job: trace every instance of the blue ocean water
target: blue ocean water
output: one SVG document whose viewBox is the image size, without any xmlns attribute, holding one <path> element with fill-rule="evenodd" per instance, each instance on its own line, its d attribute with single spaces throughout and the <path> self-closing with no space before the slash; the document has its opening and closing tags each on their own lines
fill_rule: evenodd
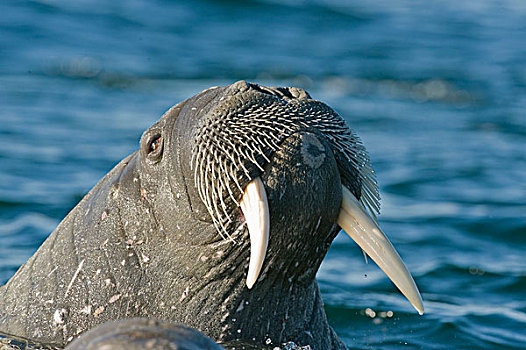
<svg viewBox="0 0 526 350">
<path fill-rule="evenodd" d="M 360 249 L 343 233 L 336 239 L 318 275 L 330 323 L 351 349 L 526 349 L 526 2 L 520 0 L 412 1 L 297 0 L 263 1 L 50 0 L 28 1 L 3 0 L 0 6 L 0 280 L 3 284 L 34 251 L 74 205 L 118 161 L 137 148 L 140 134 L 172 105 L 208 87 L 228 84 L 241 79 L 271 85 L 298 85 L 337 110 L 363 139 L 376 171 L 383 200 L 380 221 L 416 279 L 424 299 L 426 314 L 419 317 L 374 263 L 366 264 Z"/>
</svg>

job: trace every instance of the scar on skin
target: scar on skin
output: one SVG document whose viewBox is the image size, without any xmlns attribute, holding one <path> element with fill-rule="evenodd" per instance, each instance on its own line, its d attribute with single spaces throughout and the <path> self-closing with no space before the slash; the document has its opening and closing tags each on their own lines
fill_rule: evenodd
<svg viewBox="0 0 526 350">
<path fill-rule="evenodd" d="M 72 278 L 72 279 L 69 284 L 66 290 L 64 297 L 66 297 L 68 294 L 71 288 L 82 268 L 85 261 L 85 259 L 83 259 L 80 263 Z"/>
<path fill-rule="evenodd" d="M 185 290 L 183 292 L 179 301 L 180 302 L 182 302 L 188 295 L 189 291 L 189 287 L 187 286 Z"/>
<path fill-rule="evenodd" d="M 113 295 L 109 300 L 108 303 L 113 303 L 119 300 L 121 296 L 121 294 L 115 294 L 117 295 Z"/>
<path fill-rule="evenodd" d="M 303 158 L 304 163 L 312 168 L 316 169 L 320 167 L 325 159 L 325 150 L 318 138 L 313 135 L 306 133 L 308 134 L 303 135 L 303 140 L 301 149 L 301 153 Z"/>
</svg>

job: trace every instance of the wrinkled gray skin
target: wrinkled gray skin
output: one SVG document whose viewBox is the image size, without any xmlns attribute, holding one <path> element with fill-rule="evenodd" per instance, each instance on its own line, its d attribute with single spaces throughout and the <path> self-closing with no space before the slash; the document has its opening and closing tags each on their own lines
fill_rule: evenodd
<svg viewBox="0 0 526 350">
<path fill-rule="evenodd" d="M 341 171 L 325 137 L 316 130 L 299 130 L 280 142 L 280 150 L 271 153 L 263 172 L 254 167 L 250 170 L 252 178 L 260 175 L 267 191 L 270 210 L 270 242 L 260 278 L 250 291 L 245 284 L 250 248 L 247 226 L 235 231 L 245 221 L 238 207 L 228 207 L 233 220 L 229 228 L 233 242 L 221 236 L 198 194 L 191 162 L 194 136 L 212 112 L 228 114 L 264 102 L 285 105 L 326 105 L 312 100 L 304 90 L 293 88 L 273 89 L 240 82 L 230 86 L 209 89 L 173 107 L 155 124 L 143 134 L 138 151 L 125 158 L 98 183 L 66 217 L 38 250 L 0 290 L 0 331 L 38 341 L 65 345 L 86 331 L 107 321 L 138 317 L 155 318 L 185 325 L 199 330 L 220 343 L 238 340 L 262 344 L 270 340 L 274 345 L 293 340 L 298 345 L 310 345 L 315 349 L 345 349 L 343 344 L 328 324 L 315 275 L 339 227 L 335 224 L 341 201 Z M 152 152 L 150 141 L 161 135 L 161 146 Z M 351 177 L 349 188 L 361 187 Z M 246 186 L 248 179 L 239 179 L 241 186 Z"/>
<path fill-rule="evenodd" d="M 168 350 L 224 350 L 224 348 L 199 332 L 191 328 L 150 319 L 140 318 L 126 320 L 114 321 L 108 322 L 85 333 L 67 346 L 65 350 Z"/>
</svg>

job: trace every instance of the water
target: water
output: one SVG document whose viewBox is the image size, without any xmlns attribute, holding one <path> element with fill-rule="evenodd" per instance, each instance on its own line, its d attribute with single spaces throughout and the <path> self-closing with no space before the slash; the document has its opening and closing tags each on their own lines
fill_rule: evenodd
<svg viewBox="0 0 526 350">
<path fill-rule="evenodd" d="M 0 279 L 3 283 L 25 262 L 68 211 L 116 162 L 137 148 L 139 135 L 170 106 L 212 85 L 226 85 L 242 78 L 264 84 L 301 86 L 339 111 L 363 139 L 374 163 L 383 198 L 380 222 L 407 263 L 422 291 L 427 314 L 419 317 L 374 264 L 366 264 L 358 247 L 343 234 L 335 241 L 318 275 L 330 323 L 351 349 L 526 349 L 526 46 L 526 2 L 518 1 L 370 1 L 190 1 L 186 2 L 77 0 L 9 1 L 0 2 Z"/>
</svg>

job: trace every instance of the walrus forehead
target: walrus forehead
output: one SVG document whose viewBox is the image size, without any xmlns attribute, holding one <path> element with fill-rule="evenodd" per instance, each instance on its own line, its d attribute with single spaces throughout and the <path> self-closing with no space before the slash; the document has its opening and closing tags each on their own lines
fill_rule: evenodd
<svg viewBox="0 0 526 350">
<path fill-rule="evenodd" d="M 205 91 L 199 98 L 200 112 L 194 118 L 194 130 L 188 146 L 191 154 L 190 166 L 193 173 L 194 184 L 217 229 L 228 236 L 228 225 L 234 220 L 231 216 L 232 208 L 237 206 L 247 184 L 264 172 L 265 165 L 269 163 L 272 153 L 279 150 L 283 141 L 293 134 L 304 131 L 312 132 L 327 139 L 338 165 L 342 181 L 373 213 L 379 211 L 379 196 L 373 170 L 370 165 L 368 156 L 359 138 L 333 109 L 321 102 L 312 99 L 304 90 L 296 88 L 270 88 L 244 82 L 238 82 L 226 88 L 219 88 Z"/>
</svg>

